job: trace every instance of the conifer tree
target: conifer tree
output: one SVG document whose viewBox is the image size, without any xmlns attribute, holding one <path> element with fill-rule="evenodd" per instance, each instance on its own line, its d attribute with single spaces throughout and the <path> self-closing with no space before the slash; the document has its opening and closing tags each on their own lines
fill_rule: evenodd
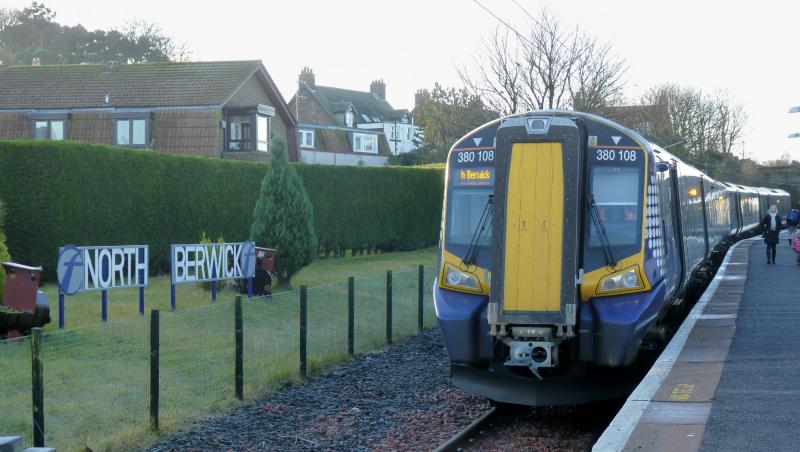
<svg viewBox="0 0 800 452">
<path fill-rule="evenodd" d="M 272 159 L 262 182 L 260 194 L 254 209 L 251 231 L 251 240 L 259 246 L 264 246 L 276 249 L 275 275 L 279 284 L 290 285 L 292 276 L 309 263 L 316 257 L 318 243 L 314 227 L 313 208 L 300 178 L 288 162 L 284 142 L 280 137 L 272 136 Z"/>
<path fill-rule="evenodd" d="M 5 262 L 11 260 L 5 241 L 6 239 L 4 231 L 4 217 L 5 215 L 4 206 L 1 200 L 0 203 L 0 262 Z M 2 267 L 0 267 L 0 303 L 2 302 L 2 298 L 4 290 L 5 280 L 5 273 Z"/>
</svg>

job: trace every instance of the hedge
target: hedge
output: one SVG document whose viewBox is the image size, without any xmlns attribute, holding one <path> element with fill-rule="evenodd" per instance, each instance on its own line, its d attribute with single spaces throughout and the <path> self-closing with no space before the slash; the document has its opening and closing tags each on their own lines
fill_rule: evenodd
<svg viewBox="0 0 800 452">
<path fill-rule="evenodd" d="M 151 268 L 168 269 L 169 245 L 173 243 L 196 243 L 204 231 L 211 237 L 223 236 L 230 241 L 248 240 L 252 214 L 265 171 L 265 164 L 173 155 L 73 142 L 27 141 L 0 141 L 0 197 L 6 204 L 6 235 L 10 254 L 21 263 L 44 266 L 48 275 L 53 275 L 58 247 L 63 245 L 146 244 L 150 246 Z M 406 250 L 437 244 L 443 189 L 443 172 L 439 169 L 344 167 L 295 164 L 314 207 L 315 227 L 321 246 L 327 249 L 364 247 L 391 250 Z"/>
</svg>

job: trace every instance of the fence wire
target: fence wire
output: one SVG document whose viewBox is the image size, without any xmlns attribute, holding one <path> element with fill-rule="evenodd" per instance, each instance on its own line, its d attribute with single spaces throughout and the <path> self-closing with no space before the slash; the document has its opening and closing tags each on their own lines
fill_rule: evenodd
<svg viewBox="0 0 800 452">
<path fill-rule="evenodd" d="M 105 450 L 140 447 L 148 437 L 150 390 L 150 321 L 149 316 L 44 334 L 42 347 L 46 444 L 64 450 Z M 162 431 L 170 430 L 181 424 L 228 409 L 235 401 L 235 297 L 227 292 L 216 304 L 170 312 L 160 312 L 160 384 L 159 423 Z M 269 296 L 242 300 L 244 397 L 250 399 L 300 379 L 300 290 L 294 290 Z M 307 369 L 310 376 L 348 359 L 348 281 L 310 288 L 307 292 Z M 4 386 L 0 434 L 24 434 L 26 444 L 32 444 L 31 409 L 31 342 L 29 337 L 0 342 L 0 379 Z M 386 345 L 387 281 L 386 273 L 354 278 L 354 350 L 356 354 L 369 352 Z M 392 340 L 397 342 L 418 331 L 419 276 L 416 268 L 392 273 Z M 426 268 L 423 285 L 425 328 L 436 324 L 431 291 L 436 269 Z"/>
<path fill-rule="evenodd" d="M 0 342 L 0 381 L 3 386 L 2 404 L 0 402 L 0 436 L 7 435 L 24 435 L 26 444 L 32 444 L 33 438 L 33 432 L 31 418 L 31 345 L 29 336 Z"/>
<path fill-rule="evenodd" d="M 84 449 L 103 450 L 122 445 L 132 446 L 143 422 L 147 420 L 149 379 L 149 328 L 145 319 L 134 319 L 107 324 L 43 334 L 41 359 L 43 364 L 45 426 L 45 444 L 57 445 L 59 449 L 71 450 Z"/>
</svg>

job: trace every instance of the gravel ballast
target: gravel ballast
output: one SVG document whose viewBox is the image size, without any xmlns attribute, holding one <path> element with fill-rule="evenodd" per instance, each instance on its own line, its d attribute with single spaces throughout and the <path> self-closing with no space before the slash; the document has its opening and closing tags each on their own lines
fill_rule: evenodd
<svg viewBox="0 0 800 452">
<path fill-rule="evenodd" d="M 448 382 L 449 366 L 438 329 L 432 329 L 380 352 L 363 356 L 311 379 L 308 383 L 289 387 L 237 408 L 225 416 L 196 422 L 181 432 L 165 438 L 150 450 L 156 451 L 185 450 L 429 450 L 438 446 L 489 408 L 487 400 L 457 390 Z M 580 408 L 565 407 L 556 409 L 526 409 L 509 427 L 496 430 L 505 438 L 524 432 L 522 441 L 476 441 L 477 449 L 514 449 L 519 446 L 544 450 L 584 450 L 592 444 L 593 433 L 605 419 L 587 419 Z"/>
</svg>

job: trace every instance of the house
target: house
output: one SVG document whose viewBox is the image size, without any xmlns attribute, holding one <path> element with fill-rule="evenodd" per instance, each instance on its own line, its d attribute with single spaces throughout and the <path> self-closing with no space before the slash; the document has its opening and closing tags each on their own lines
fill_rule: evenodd
<svg viewBox="0 0 800 452">
<path fill-rule="evenodd" d="M 218 61 L 211 62 L 159 63 L 91 65 L 87 64 L 71 65 L 0 66 L 0 140 L 33 139 L 82 141 L 169 153 L 242 160 L 269 160 L 270 138 L 273 133 L 284 138 L 290 161 L 298 158 L 296 122 L 270 76 L 260 61 Z"/>
<path fill-rule="evenodd" d="M 289 101 L 289 107 L 298 119 L 300 160 L 309 163 L 341 165 L 365 165 L 376 166 L 385 164 L 389 156 L 411 151 L 417 147 L 417 137 L 421 131 L 414 123 L 408 110 L 393 108 L 386 100 L 386 84 L 381 80 L 373 81 L 368 92 L 316 85 L 314 72 L 309 68 L 303 68 L 299 76 L 297 94 Z"/>
</svg>

